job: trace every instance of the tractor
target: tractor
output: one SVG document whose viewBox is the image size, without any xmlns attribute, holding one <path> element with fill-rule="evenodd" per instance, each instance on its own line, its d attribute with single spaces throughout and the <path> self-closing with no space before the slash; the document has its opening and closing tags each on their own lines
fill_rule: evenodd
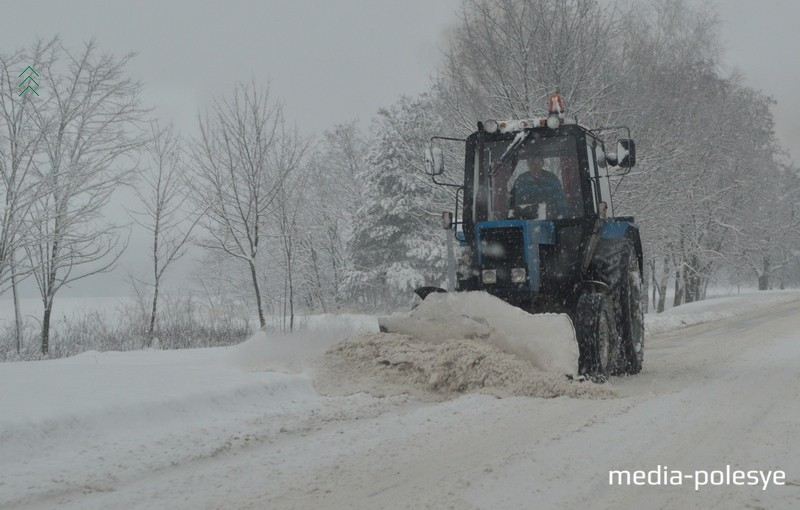
<svg viewBox="0 0 800 510">
<path fill-rule="evenodd" d="M 626 127 L 590 129 L 567 117 L 561 95 L 551 94 L 548 101 L 548 115 L 541 118 L 502 121 L 492 120 L 477 123 L 477 130 L 464 140 L 435 136 L 425 151 L 426 169 L 436 184 L 457 187 L 455 211 L 442 214 L 442 227 L 452 230 L 463 248 L 456 272 L 456 292 L 485 291 L 530 313 L 565 313 L 571 319 L 579 351 L 578 374 L 604 379 L 613 374 L 636 374 L 642 369 L 644 341 L 642 290 L 643 258 L 639 229 L 633 217 L 615 215 L 609 172 L 620 178 L 630 172 L 636 161 L 635 145 Z M 463 183 L 439 181 L 444 171 L 443 141 L 465 143 Z M 608 151 L 601 133 L 625 134 Z M 422 299 L 439 288 L 425 287 L 416 291 Z"/>
</svg>

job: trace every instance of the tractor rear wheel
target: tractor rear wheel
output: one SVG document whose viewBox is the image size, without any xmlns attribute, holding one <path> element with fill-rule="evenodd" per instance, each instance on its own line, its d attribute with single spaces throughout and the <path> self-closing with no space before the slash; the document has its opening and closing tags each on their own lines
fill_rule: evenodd
<svg viewBox="0 0 800 510">
<path fill-rule="evenodd" d="M 616 368 L 618 357 L 618 341 L 612 301 L 608 294 L 596 292 L 588 292 L 580 295 L 575 312 L 575 328 L 580 350 L 579 363 L 579 374 L 605 379 Z"/>
<path fill-rule="evenodd" d="M 620 368 L 623 373 L 635 374 L 640 372 L 643 364 L 644 342 L 644 312 L 642 302 L 642 278 L 635 250 L 630 246 L 623 254 L 620 261 L 620 265 L 613 288 L 618 307 L 617 324 L 621 339 L 621 352 L 623 364 Z"/>
</svg>

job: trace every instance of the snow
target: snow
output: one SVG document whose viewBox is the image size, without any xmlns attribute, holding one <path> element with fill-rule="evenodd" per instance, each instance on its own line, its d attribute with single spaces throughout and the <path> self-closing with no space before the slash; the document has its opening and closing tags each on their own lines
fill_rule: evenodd
<svg viewBox="0 0 800 510">
<path fill-rule="evenodd" d="M 446 399 L 427 399 L 401 394 L 379 397 L 365 393 L 323 397 L 317 389 L 319 370 L 336 350 L 354 344 L 343 324 L 362 323 L 360 343 L 390 344 L 369 319 L 318 318 L 299 335 L 283 337 L 261 333 L 236 347 L 174 351 L 90 352 L 68 359 L 0 365 L 0 508 L 193 508 L 621 508 L 796 507 L 800 460 L 796 455 L 800 406 L 795 396 L 800 390 L 800 292 L 761 292 L 679 307 L 660 317 L 650 317 L 644 371 L 639 375 L 613 379 L 606 385 L 585 385 L 609 392 L 604 398 L 530 398 L 514 391 L 464 394 L 444 379 Z M 609 487 L 608 469 L 653 469 L 660 464 L 689 473 L 697 469 L 780 469 L 787 473 L 787 486 L 758 487 Z M 495 345 L 473 339 L 455 344 L 474 354 Z M 433 350 L 448 347 L 448 340 L 428 344 Z M 397 345 L 411 337 L 397 334 Z"/>
<path fill-rule="evenodd" d="M 647 334 L 654 334 L 683 327 L 735 317 L 745 313 L 762 311 L 786 303 L 792 302 L 800 299 L 800 295 L 795 291 L 777 291 L 763 292 L 753 291 L 734 296 L 719 297 L 682 305 L 660 314 L 647 314 L 645 321 Z"/>
<path fill-rule="evenodd" d="M 324 395 L 350 395 L 363 392 L 378 396 L 410 394 L 423 400 L 434 401 L 459 397 L 467 393 L 482 393 L 499 397 L 520 396 L 551 398 L 561 396 L 596 398 L 609 398 L 614 396 L 613 390 L 607 386 L 569 380 L 563 373 L 540 370 L 526 359 L 500 349 L 489 340 L 491 336 L 472 339 L 458 337 L 432 342 L 408 335 L 388 333 L 365 335 L 336 345 L 325 357 L 315 379 L 315 386 Z"/>
<path fill-rule="evenodd" d="M 5 474 L 0 484 L 0 508 L 26 501 L 29 497 L 48 498 L 77 487 L 84 492 L 103 491 L 120 478 L 134 478 L 165 467 L 207 457 L 254 442 L 262 442 L 285 432 L 344 417 L 358 419 L 404 403 L 406 398 L 376 399 L 361 395 L 338 399 L 322 399 L 314 389 L 310 375 L 263 370 L 268 354 L 271 362 L 286 368 L 296 355 L 318 352 L 319 344 L 288 348 L 281 346 L 282 339 L 269 339 L 271 346 L 255 346 L 267 340 L 262 332 L 238 347 L 172 351 L 148 351 L 117 353 L 90 352 L 68 359 L 26 363 L 4 363 L 0 368 L 0 386 L 7 390 L 0 395 L 0 470 Z"/>
<path fill-rule="evenodd" d="M 415 309 L 409 314 L 396 313 L 378 320 L 390 332 L 407 334 L 425 341 L 437 343 L 450 339 L 480 339 L 531 363 L 540 370 L 560 374 L 576 374 L 578 366 L 578 348 L 572 323 L 565 314 L 543 314 L 531 315 L 485 292 L 435 293 L 430 295 Z"/>
</svg>

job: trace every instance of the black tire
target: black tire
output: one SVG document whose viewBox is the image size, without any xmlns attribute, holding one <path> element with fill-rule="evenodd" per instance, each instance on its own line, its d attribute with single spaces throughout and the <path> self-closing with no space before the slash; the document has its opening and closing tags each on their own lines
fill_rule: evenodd
<svg viewBox="0 0 800 510">
<path fill-rule="evenodd" d="M 579 297 L 575 312 L 575 328 L 580 351 L 579 362 L 579 374 L 605 379 L 615 370 L 619 358 L 618 341 L 612 301 L 607 294 L 595 292 L 586 292 Z"/>
<path fill-rule="evenodd" d="M 615 299 L 617 326 L 621 339 L 621 353 L 622 361 L 619 371 L 629 374 L 635 374 L 640 372 L 643 364 L 644 344 L 644 316 L 642 298 L 642 278 L 635 250 L 632 245 L 628 243 L 619 260 L 618 270 L 614 272 L 615 280 L 612 287 Z"/>
</svg>

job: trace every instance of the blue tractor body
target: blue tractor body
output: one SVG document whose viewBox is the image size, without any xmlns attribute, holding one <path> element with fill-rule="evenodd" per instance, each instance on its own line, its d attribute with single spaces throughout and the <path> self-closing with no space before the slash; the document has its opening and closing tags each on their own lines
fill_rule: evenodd
<svg viewBox="0 0 800 510">
<path fill-rule="evenodd" d="M 547 260 L 547 253 L 552 253 L 557 245 L 556 227 L 553 221 L 537 220 L 501 220 L 478 223 L 475 228 L 476 236 L 474 244 L 476 248 L 477 266 L 481 271 L 495 269 L 496 283 L 481 285 L 482 289 L 516 303 L 531 301 L 542 291 L 543 269 L 543 257 Z M 629 217 L 605 221 L 598 235 L 599 251 L 604 251 L 607 244 L 612 247 L 613 243 L 633 239 L 638 246 L 638 227 Z M 516 268 L 524 269 L 526 278 L 522 281 L 512 281 L 512 270 Z M 558 275 L 553 275 L 553 279 L 569 283 L 571 273 L 562 273 Z M 471 244 L 462 241 L 463 246 Z"/>
</svg>

